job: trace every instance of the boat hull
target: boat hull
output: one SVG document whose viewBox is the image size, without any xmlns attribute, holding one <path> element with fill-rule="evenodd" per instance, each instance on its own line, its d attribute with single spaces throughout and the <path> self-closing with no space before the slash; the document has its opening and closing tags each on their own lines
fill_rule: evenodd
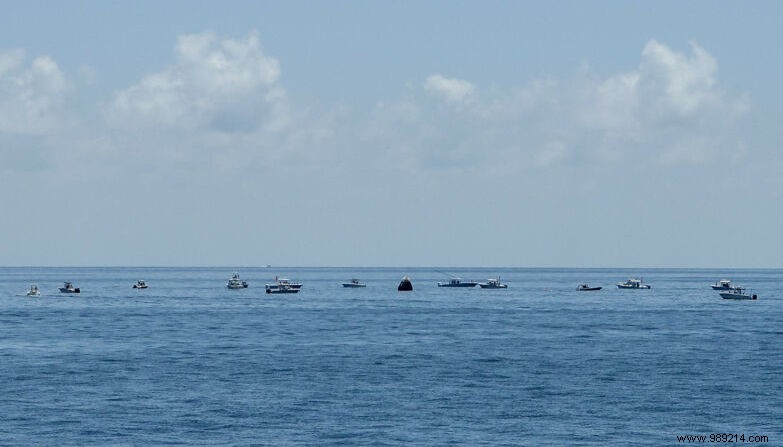
<svg viewBox="0 0 783 447">
<path fill-rule="evenodd" d="M 479 284 L 475 282 L 461 282 L 459 283 L 438 283 L 438 287 L 455 287 L 457 288 L 468 287 L 468 288 L 477 286 Z"/>
<path fill-rule="evenodd" d="M 750 295 L 738 293 L 725 292 L 727 293 L 720 293 L 721 298 L 725 299 L 738 300 L 755 300 L 757 299 L 757 295 L 753 294 L 754 295 Z"/>
<path fill-rule="evenodd" d="M 488 284 L 479 284 L 480 288 L 485 289 L 507 289 L 509 285 L 503 284 L 498 285 Z"/>
<path fill-rule="evenodd" d="M 268 284 L 264 286 L 267 289 L 273 290 L 286 288 L 284 289 L 287 289 L 300 290 L 302 286 L 301 284 L 296 284 L 286 285 Z"/>
<path fill-rule="evenodd" d="M 342 283 L 343 287 L 348 288 L 362 288 L 366 287 L 366 284 L 345 283 L 344 283 Z"/>
<path fill-rule="evenodd" d="M 588 287 L 578 288 L 575 290 L 580 291 L 597 291 L 602 290 L 602 287 L 598 286 L 600 287 Z"/>
<path fill-rule="evenodd" d="M 620 289 L 651 289 L 651 286 L 647 285 L 637 286 L 630 286 L 619 284 L 616 286 Z"/>
<path fill-rule="evenodd" d="M 276 288 L 266 288 L 266 293 L 269 294 L 281 294 L 298 293 L 300 289 L 288 288 L 282 288 L 278 287 Z"/>
<path fill-rule="evenodd" d="M 80 288 L 71 289 L 63 288 L 59 288 L 60 292 L 63 293 L 80 293 Z"/>
</svg>

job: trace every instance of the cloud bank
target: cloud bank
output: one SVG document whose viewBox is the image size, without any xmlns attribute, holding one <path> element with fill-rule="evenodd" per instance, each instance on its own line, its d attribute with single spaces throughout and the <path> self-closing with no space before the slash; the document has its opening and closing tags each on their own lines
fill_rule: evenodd
<svg viewBox="0 0 783 447">
<path fill-rule="evenodd" d="M 514 171 L 536 169 L 566 164 L 602 163 L 607 164 L 637 163 L 659 165 L 708 163 L 741 153 L 744 144 L 733 131 L 748 109 L 748 99 L 740 95 L 731 96 L 720 89 L 717 79 L 717 62 L 706 50 L 692 42 L 690 54 L 677 52 L 654 40 L 649 40 L 641 53 L 641 61 L 635 69 L 603 78 L 593 75 L 589 69 L 578 70 L 571 79 L 539 79 L 489 95 L 482 95 L 469 80 L 432 75 L 424 83 L 424 90 L 457 107 L 445 108 L 422 101 L 401 100 L 398 104 L 381 103 L 377 106 L 370 127 L 379 139 L 404 135 L 408 138 L 399 143 L 401 154 L 417 156 L 420 164 L 459 166 L 466 167 L 489 159 L 493 164 L 502 159 L 502 169 Z M 417 118 L 414 124 L 400 116 L 402 110 Z"/>
<path fill-rule="evenodd" d="M 157 159 L 183 167 L 208 162 L 228 170 L 236 168 L 228 159 L 243 160 L 242 165 L 270 166 L 285 159 L 351 170 L 354 163 L 380 170 L 397 169 L 403 159 L 406 171 L 491 169 L 498 173 L 532 172 L 560 166 L 649 164 L 658 166 L 703 164 L 743 156 L 747 147 L 734 130 L 749 108 L 748 98 L 721 90 L 716 59 L 694 42 L 688 53 L 678 52 L 652 39 L 643 47 L 637 67 L 602 78 L 582 67 L 567 79 L 531 79 L 514 86 L 483 90 L 469 80 L 434 73 L 415 85 L 407 97 L 378 103 L 369 111 L 353 109 L 349 103 L 322 110 L 303 104 L 291 105 L 282 84 L 283 74 L 279 61 L 263 52 L 256 32 L 240 40 L 206 33 L 179 36 L 171 65 L 145 75 L 134 84 L 118 90 L 99 107 L 106 121 L 75 130 L 64 114 L 69 84 L 54 59 L 43 55 L 26 63 L 24 50 L 0 51 L 0 136 L 13 134 L 57 136 L 65 127 L 84 158 L 117 163 L 116 154 L 137 154 L 137 159 Z"/>
</svg>

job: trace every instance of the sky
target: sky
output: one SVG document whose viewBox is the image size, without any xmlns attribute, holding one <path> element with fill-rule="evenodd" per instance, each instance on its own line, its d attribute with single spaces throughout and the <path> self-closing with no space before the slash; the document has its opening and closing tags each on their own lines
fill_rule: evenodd
<svg viewBox="0 0 783 447">
<path fill-rule="evenodd" d="M 472 1 L 234 1 L 171 1 L 7 1 L 0 9 L 0 266 L 285 266 L 628 267 L 783 268 L 783 125 L 782 2 Z"/>
</svg>

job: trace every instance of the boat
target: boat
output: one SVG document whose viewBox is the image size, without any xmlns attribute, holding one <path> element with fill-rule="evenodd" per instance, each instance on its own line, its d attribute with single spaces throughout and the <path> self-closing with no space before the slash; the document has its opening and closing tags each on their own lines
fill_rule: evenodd
<svg viewBox="0 0 783 447">
<path fill-rule="evenodd" d="M 596 287 L 591 287 L 586 283 L 584 283 L 579 285 L 576 289 L 578 291 L 598 291 L 602 289 L 601 285 Z"/>
<path fill-rule="evenodd" d="M 144 280 L 138 280 L 132 287 L 135 289 L 144 289 L 148 288 L 148 286 Z"/>
<path fill-rule="evenodd" d="M 295 289 L 299 289 L 303 286 L 302 285 L 301 283 L 292 282 L 288 279 L 287 278 L 283 278 L 275 277 L 276 284 L 278 285 L 282 285 Z"/>
<path fill-rule="evenodd" d="M 235 272 L 229 280 L 227 284 L 227 288 L 232 289 L 240 289 L 247 288 L 249 284 L 245 281 L 241 281 L 239 277 L 238 273 Z"/>
<path fill-rule="evenodd" d="M 360 282 L 358 279 L 355 278 L 350 280 L 350 282 L 348 282 L 342 283 L 343 287 L 348 288 L 359 288 L 366 287 L 366 284 Z"/>
<path fill-rule="evenodd" d="M 32 297 L 36 297 L 40 296 L 40 292 L 38 287 L 36 284 L 32 284 L 29 291 L 27 292 L 27 296 Z"/>
<path fill-rule="evenodd" d="M 746 292 L 745 289 L 739 286 L 735 286 L 727 290 L 722 291 L 718 294 L 724 299 L 747 300 L 757 300 L 757 294 L 751 294 Z"/>
<path fill-rule="evenodd" d="M 60 292 L 63 293 L 80 293 L 80 288 L 74 288 L 73 284 L 70 282 L 64 282 L 64 286 L 59 288 Z"/>
<path fill-rule="evenodd" d="M 479 283 L 472 281 L 466 281 L 464 282 L 460 279 L 462 278 L 454 277 L 449 280 L 449 282 L 437 282 L 438 287 L 475 287 Z"/>
<path fill-rule="evenodd" d="M 292 283 L 288 278 L 283 278 L 275 277 L 275 283 L 265 284 L 265 288 L 268 293 L 297 293 L 301 289 L 302 285 L 301 283 Z M 287 291 L 277 292 L 278 289 L 286 290 Z"/>
<path fill-rule="evenodd" d="M 405 275 L 402 279 L 398 286 L 397 290 L 400 291 L 413 291 L 413 286 L 409 276 Z"/>
<path fill-rule="evenodd" d="M 733 287 L 730 280 L 726 279 L 721 279 L 720 281 L 711 286 L 713 290 L 731 290 Z"/>
<path fill-rule="evenodd" d="M 480 283 L 478 284 L 481 288 L 486 289 L 505 289 L 509 286 L 500 282 L 500 277 L 496 278 L 488 278 L 485 283 Z"/>
<path fill-rule="evenodd" d="M 643 284 L 642 280 L 631 278 L 622 283 L 617 283 L 617 287 L 621 289 L 651 289 L 651 286 L 647 284 Z"/>
</svg>

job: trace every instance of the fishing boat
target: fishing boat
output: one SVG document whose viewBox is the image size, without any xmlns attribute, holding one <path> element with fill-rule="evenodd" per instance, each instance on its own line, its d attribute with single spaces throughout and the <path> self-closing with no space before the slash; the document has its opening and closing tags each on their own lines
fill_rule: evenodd
<svg viewBox="0 0 783 447">
<path fill-rule="evenodd" d="M 601 285 L 596 287 L 591 287 L 586 283 L 582 283 L 584 284 L 579 284 L 577 288 L 575 289 L 578 291 L 598 291 L 602 289 Z"/>
<path fill-rule="evenodd" d="M 270 284 L 265 284 L 265 288 L 267 291 L 267 293 L 294 293 L 298 292 L 301 288 L 303 284 L 292 282 L 286 278 L 275 277 L 275 282 Z M 286 291 L 284 292 L 276 292 L 277 289 L 294 290 L 297 292 Z"/>
<path fill-rule="evenodd" d="M 475 287 L 479 283 L 474 281 L 463 281 L 458 277 L 453 277 L 447 282 L 437 282 L 438 287 Z"/>
<path fill-rule="evenodd" d="M 405 275 L 402 279 L 398 286 L 397 290 L 400 291 L 413 291 L 413 286 L 409 276 Z"/>
<path fill-rule="evenodd" d="M 360 282 L 359 279 L 354 278 L 347 282 L 342 283 L 343 287 L 348 288 L 361 288 L 366 287 L 366 284 Z"/>
<path fill-rule="evenodd" d="M 29 291 L 27 292 L 27 296 L 32 297 L 36 297 L 40 296 L 40 292 L 38 287 L 37 284 L 32 284 Z"/>
<path fill-rule="evenodd" d="M 647 284 L 643 284 L 642 280 L 631 278 L 622 283 L 617 283 L 617 287 L 621 289 L 651 289 L 651 286 Z"/>
<path fill-rule="evenodd" d="M 144 289 L 148 288 L 148 286 L 144 280 L 138 280 L 132 287 L 135 289 Z"/>
<path fill-rule="evenodd" d="M 730 280 L 726 279 L 721 279 L 720 281 L 712 285 L 711 286 L 713 290 L 731 290 L 733 287 Z"/>
<path fill-rule="evenodd" d="M 746 292 L 745 289 L 739 286 L 735 286 L 730 289 L 719 292 L 720 296 L 725 299 L 746 300 L 757 300 L 757 295 Z"/>
<path fill-rule="evenodd" d="M 508 285 L 500 282 L 500 277 L 496 278 L 488 278 L 485 283 L 480 283 L 478 284 L 481 288 L 486 289 L 504 289 L 508 288 Z"/>
<path fill-rule="evenodd" d="M 80 293 L 80 288 L 75 288 L 71 282 L 64 282 L 64 286 L 59 288 L 60 292 L 63 293 Z"/>
<path fill-rule="evenodd" d="M 240 289 L 247 288 L 249 284 L 245 281 L 241 281 L 239 277 L 238 273 L 234 272 L 232 276 L 228 281 L 227 286 L 227 288 L 232 289 Z"/>
</svg>

